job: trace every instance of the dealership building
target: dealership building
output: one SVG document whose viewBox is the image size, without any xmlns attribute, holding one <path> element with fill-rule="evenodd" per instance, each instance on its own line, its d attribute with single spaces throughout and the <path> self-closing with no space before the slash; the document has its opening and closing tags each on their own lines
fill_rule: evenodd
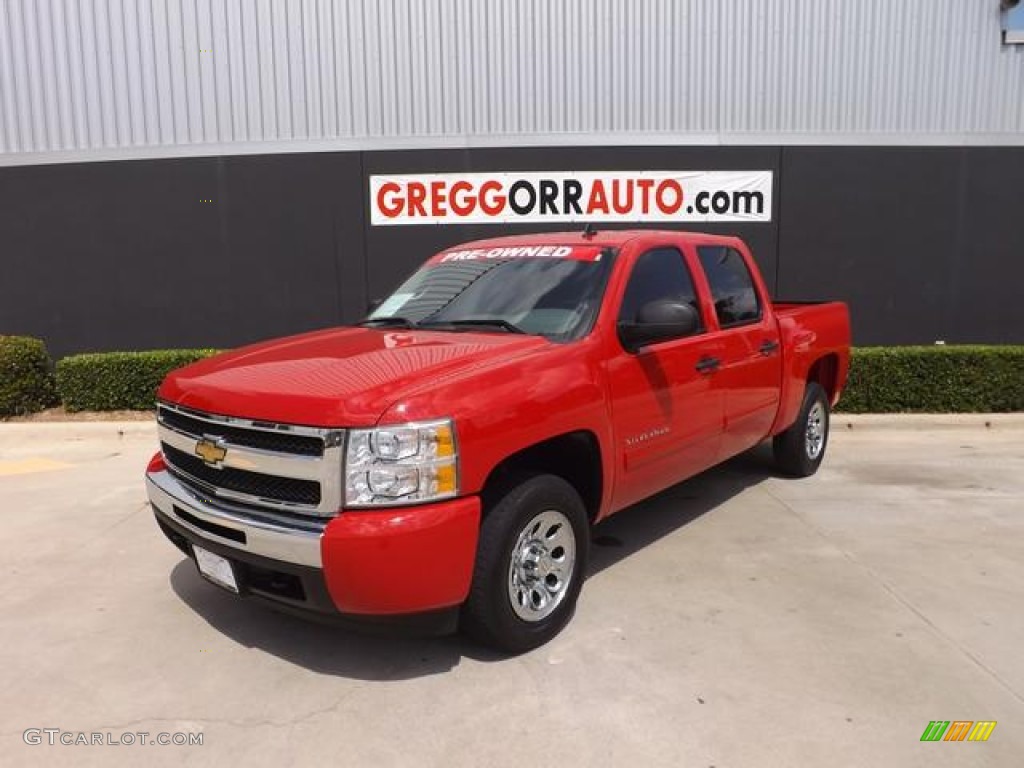
<svg viewBox="0 0 1024 768">
<path fill-rule="evenodd" d="M 504 234 L 595 227 L 664 227 L 736 234 L 748 241 L 774 295 L 781 300 L 841 299 L 850 302 L 855 344 L 1024 343 L 1024 44 L 1024 7 L 1013 0 L 560 0 L 337 0 L 52 0 L 8 0 L 0 7 L 0 333 L 41 336 L 55 356 L 90 350 L 236 346 L 253 340 L 354 321 L 431 254 L 467 240 Z"/>
</svg>

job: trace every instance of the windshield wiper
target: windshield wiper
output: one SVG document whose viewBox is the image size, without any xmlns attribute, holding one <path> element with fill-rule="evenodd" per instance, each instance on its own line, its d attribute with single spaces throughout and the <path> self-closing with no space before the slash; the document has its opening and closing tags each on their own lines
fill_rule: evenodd
<svg viewBox="0 0 1024 768">
<path fill-rule="evenodd" d="M 395 326 L 403 328 L 414 328 L 418 324 L 407 318 L 399 316 L 385 316 L 381 317 L 367 318 L 356 324 L 363 327 L 377 325 L 386 326 Z"/>
<path fill-rule="evenodd" d="M 509 333 L 526 334 L 525 330 L 514 324 L 503 319 L 497 318 L 465 318 L 467 319 L 449 320 L 440 320 L 420 323 L 420 327 L 430 327 L 451 326 L 455 327 L 466 326 L 475 326 L 499 328 Z"/>
</svg>

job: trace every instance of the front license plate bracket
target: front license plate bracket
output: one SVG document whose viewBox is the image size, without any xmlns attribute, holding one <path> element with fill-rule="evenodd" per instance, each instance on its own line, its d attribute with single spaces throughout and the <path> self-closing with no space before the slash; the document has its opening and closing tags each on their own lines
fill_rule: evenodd
<svg viewBox="0 0 1024 768">
<path fill-rule="evenodd" d="M 227 559 L 193 544 L 192 548 L 198 569 L 201 575 L 215 584 L 234 593 L 239 593 L 238 581 L 231 562 Z"/>
</svg>

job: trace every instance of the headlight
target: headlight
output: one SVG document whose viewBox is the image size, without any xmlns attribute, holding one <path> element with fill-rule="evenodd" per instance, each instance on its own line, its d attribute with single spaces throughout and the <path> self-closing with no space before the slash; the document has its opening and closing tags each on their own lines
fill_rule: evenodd
<svg viewBox="0 0 1024 768">
<path fill-rule="evenodd" d="M 454 429 L 450 419 L 369 429 L 349 430 L 345 464 L 345 505 L 351 507 L 420 503 L 456 496 L 458 489 L 458 465 Z"/>
</svg>

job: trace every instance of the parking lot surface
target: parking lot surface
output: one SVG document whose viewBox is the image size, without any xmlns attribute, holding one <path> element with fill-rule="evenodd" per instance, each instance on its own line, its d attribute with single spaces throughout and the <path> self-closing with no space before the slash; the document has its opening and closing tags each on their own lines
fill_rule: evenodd
<svg viewBox="0 0 1024 768">
<path fill-rule="evenodd" d="M 159 534 L 145 498 L 141 472 L 157 441 L 151 423 L 0 424 L 0 670 L 0 765 L 334 765 L 499 766 L 503 765 L 768 766 L 1020 766 L 1024 740 L 1024 416 L 997 417 L 836 417 L 830 451 L 819 474 L 803 481 L 775 477 L 765 451 L 756 451 L 679 485 L 597 527 L 590 574 L 573 623 L 549 645 L 517 658 L 499 658 L 459 638 L 367 637 L 285 616 L 221 591 L 198 576 L 194 566 Z M 202 745 L 71 745 L 25 744 L 25 730 L 48 728 L 121 740 L 126 733 L 202 733 Z M 920 737 L 931 720 L 997 721 L 988 742 L 922 743 Z"/>
</svg>

